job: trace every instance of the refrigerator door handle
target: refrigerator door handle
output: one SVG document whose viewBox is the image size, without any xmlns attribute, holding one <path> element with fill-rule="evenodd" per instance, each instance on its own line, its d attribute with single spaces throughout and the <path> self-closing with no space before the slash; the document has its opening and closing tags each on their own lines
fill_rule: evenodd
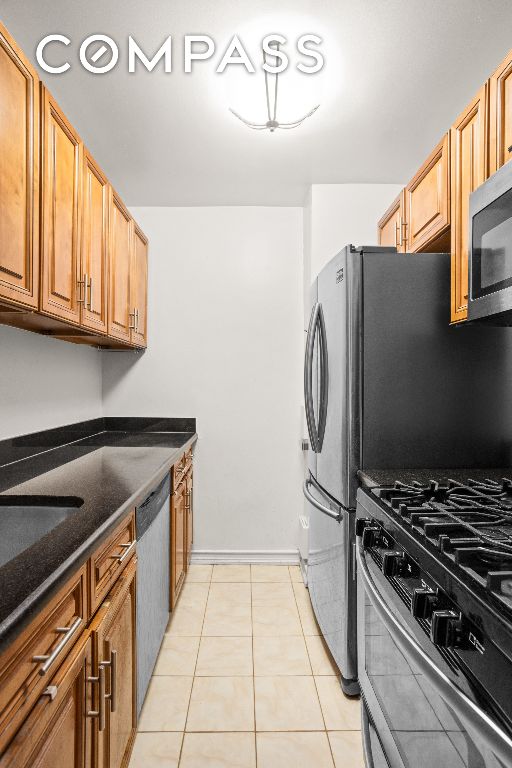
<svg viewBox="0 0 512 768">
<path fill-rule="evenodd" d="M 327 339 L 324 315 L 322 306 L 320 303 L 317 322 L 319 331 L 320 351 L 320 387 L 319 410 L 318 429 L 317 433 L 318 441 L 318 452 L 321 452 L 324 438 L 327 416 L 329 375 L 328 368 L 328 360 Z"/>
<path fill-rule="evenodd" d="M 318 452 L 318 435 L 315 420 L 312 389 L 314 342 L 317 328 L 318 316 L 320 310 L 320 306 L 317 302 L 312 310 L 307 336 L 305 355 L 304 372 L 304 387 L 305 407 L 306 417 L 311 446 L 314 452 Z"/>
<path fill-rule="evenodd" d="M 315 508 L 321 512 L 334 520 L 339 523 L 343 518 L 343 509 L 336 513 L 316 500 L 309 490 L 309 486 L 314 484 L 311 479 L 312 478 L 308 478 L 304 481 L 303 488 L 303 493 L 305 497 Z"/>
</svg>

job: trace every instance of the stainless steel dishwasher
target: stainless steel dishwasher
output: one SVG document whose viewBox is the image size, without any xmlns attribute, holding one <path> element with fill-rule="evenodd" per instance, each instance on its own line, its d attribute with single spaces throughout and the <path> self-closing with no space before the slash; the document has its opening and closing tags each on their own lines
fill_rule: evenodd
<svg viewBox="0 0 512 768">
<path fill-rule="evenodd" d="M 137 550 L 138 559 L 137 576 L 137 713 L 140 714 L 150 680 L 169 618 L 170 572 L 170 474 L 164 479 L 136 510 Z"/>
</svg>

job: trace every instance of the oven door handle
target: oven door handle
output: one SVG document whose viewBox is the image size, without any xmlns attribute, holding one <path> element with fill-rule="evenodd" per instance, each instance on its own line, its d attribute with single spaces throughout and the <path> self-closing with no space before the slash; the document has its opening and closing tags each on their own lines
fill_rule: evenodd
<svg viewBox="0 0 512 768">
<path fill-rule="evenodd" d="M 316 500 L 309 490 L 309 486 L 317 487 L 310 476 L 304 481 L 303 488 L 303 493 L 306 499 L 318 510 L 339 523 L 343 518 L 343 508 L 340 508 L 340 512 L 333 512 L 333 511 Z"/>
<path fill-rule="evenodd" d="M 412 656 L 416 665 L 438 691 L 447 704 L 473 728 L 491 749 L 492 753 L 507 765 L 512 765 L 512 741 L 502 729 L 481 709 L 458 688 L 451 681 L 426 653 L 417 642 L 392 613 L 374 581 L 368 567 L 360 538 L 358 539 L 357 550 L 358 572 L 380 618 L 396 643 L 406 655 Z"/>
</svg>

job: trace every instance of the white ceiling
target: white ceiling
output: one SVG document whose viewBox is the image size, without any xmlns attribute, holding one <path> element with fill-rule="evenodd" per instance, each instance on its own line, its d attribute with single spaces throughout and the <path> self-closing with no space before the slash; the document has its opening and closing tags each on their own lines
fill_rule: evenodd
<svg viewBox="0 0 512 768">
<path fill-rule="evenodd" d="M 33 61 L 38 40 L 50 33 L 66 34 L 74 45 L 49 50 L 49 59 L 67 54 L 73 67 L 63 75 L 40 73 L 96 157 L 129 205 L 301 205 L 310 183 L 377 182 L 405 182 L 511 46 L 512 4 L 509 0 L 285 0 L 156 0 L 145 2 L 131 0 L 0 0 L 0 18 Z M 270 32 L 322 34 L 326 65 L 320 75 L 302 77 L 303 87 L 295 97 L 293 117 L 306 112 L 319 100 L 322 107 L 299 129 L 272 134 L 248 130 L 227 111 L 229 104 L 242 110 L 243 92 L 238 100 L 230 75 L 215 75 L 210 61 L 199 63 L 192 75 L 183 75 L 180 58 L 183 34 L 210 34 L 218 44 L 219 56 L 234 33 L 249 36 L 252 28 Z M 120 61 L 115 70 L 102 76 L 89 74 L 78 64 L 78 48 L 83 39 L 93 33 L 108 34 L 120 44 Z M 151 73 L 127 74 L 127 35 L 132 35 L 148 55 L 152 55 L 169 34 L 174 38 L 173 74 L 165 74 L 161 65 Z M 254 120 L 264 109 L 261 72 L 246 80 Z M 283 77 L 281 89 L 286 99 L 287 80 Z"/>
</svg>

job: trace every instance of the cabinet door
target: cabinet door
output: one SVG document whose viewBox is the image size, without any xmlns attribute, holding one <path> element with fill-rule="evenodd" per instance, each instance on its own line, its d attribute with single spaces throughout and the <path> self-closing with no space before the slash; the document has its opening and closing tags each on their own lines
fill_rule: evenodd
<svg viewBox="0 0 512 768">
<path fill-rule="evenodd" d="M 451 314 L 451 322 L 458 322 L 467 318 L 468 283 L 469 195 L 487 178 L 487 86 L 483 86 L 481 90 L 451 128 Z"/>
<path fill-rule="evenodd" d="M 73 323 L 80 324 L 80 300 L 83 288 L 80 284 L 80 238 L 79 234 L 81 202 L 82 146 L 80 139 L 46 88 L 42 88 L 42 95 L 42 217 L 42 279 L 41 308 L 44 312 Z"/>
<path fill-rule="evenodd" d="M 147 343 L 147 280 L 148 258 L 148 242 L 146 237 L 137 225 L 134 223 L 134 238 L 133 255 L 132 278 L 132 295 L 131 310 L 134 314 L 132 334 L 131 338 L 133 343 L 139 346 L 145 347 Z"/>
<path fill-rule="evenodd" d="M 105 670 L 105 695 L 103 700 L 99 701 L 99 684 L 95 704 L 95 710 L 100 711 L 104 706 L 104 723 L 99 717 L 95 722 L 95 754 L 98 768 L 121 768 L 127 765 L 135 736 L 136 724 L 136 647 L 135 596 L 136 560 L 134 556 L 110 594 L 101 606 L 92 626 L 93 642 L 93 670 L 95 676 L 100 676 L 100 666 Z"/>
<path fill-rule="evenodd" d="M 423 250 L 432 242 L 441 236 L 448 228 L 450 224 L 450 194 L 449 134 L 446 134 L 405 189 L 405 211 L 407 250 L 411 252 L 417 252 Z"/>
<path fill-rule="evenodd" d="M 131 296 L 130 273 L 132 262 L 133 236 L 132 229 L 132 220 L 124 205 L 115 192 L 111 189 L 110 202 L 109 227 L 109 283 L 110 287 L 109 306 L 108 335 L 126 341 L 130 341 L 132 329 L 134 325 L 132 321 L 133 317 L 130 301 Z"/>
<path fill-rule="evenodd" d="M 171 509 L 171 610 L 173 610 L 177 602 L 185 578 L 186 560 L 186 494 L 187 484 L 183 479 L 174 491 L 172 496 Z"/>
<path fill-rule="evenodd" d="M 0 258 L 0 299 L 35 308 L 38 306 L 39 266 L 39 237 L 39 80 L 35 71 L 4 27 L 0 24 Z"/>
<path fill-rule="evenodd" d="M 91 639 L 87 634 L 72 652 L 55 675 L 9 746 L 0 759 L 0 768 L 89 768 L 92 719 L 88 713 L 91 713 L 91 692 L 92 684 L 88 681 L 91 671 Z"/>
<path fill-rule="evenodd" d="M 396 247 L 399 252 L 406 252 L 406 243 L 404 235 L 405 226 L 404 205 L 404 192 L 403 190 L 393 202 L 381 219 L 378 223 L 378 244 L 387 247 Z"/>
<path fill-rule="evenodd" d="M 83 283 L 81 324 L 85 327 L 100 333 L 107 333 L 108 284 L 107 235 L 109 192 L 107 180 L 88 152 L 84 149 L 83 180 L 83 205 L 81 241 L 81 266 Z"/>
<path fill-rule="evenodd" d="M 490 120 L 489 136 L 490 174 L 494 172 L 512 158 L 512 50 L 491 77 L 489 82 Z"/>
<path fill-rule="evenodd" d="M 187 540 L 186 553 L 186 561 L 187 571 L 190 564 L 193 542 L 193 471 L 191 468 L 187 474 L 186 485 L 187 483 L 186 498 L 186 536 Z"/>
</svg>

